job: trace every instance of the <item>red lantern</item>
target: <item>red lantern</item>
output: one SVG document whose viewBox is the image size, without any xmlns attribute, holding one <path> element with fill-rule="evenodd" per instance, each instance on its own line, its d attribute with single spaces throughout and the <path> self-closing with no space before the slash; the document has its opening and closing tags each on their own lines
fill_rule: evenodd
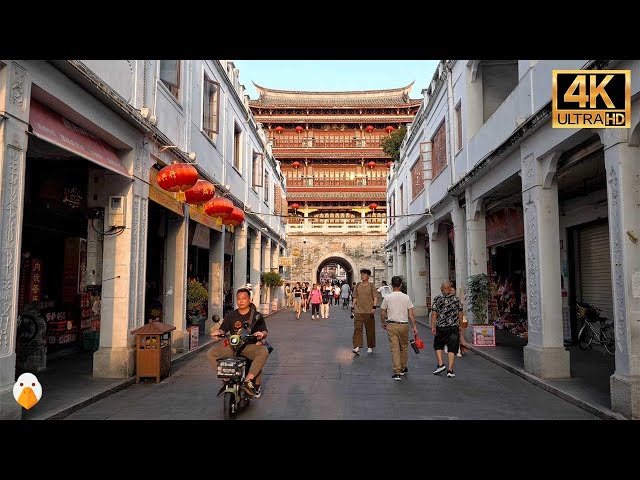
<svg viewBox="0 0 640 480">
<path fill-rule="evenodd" d="M 296 125 L 295 130 L 297 133 L 300 133 L 305 129 L 301 126 L 297 126 Z"/>
<path fill-rule="evenodd" d="M 204 210 L 206 214 L 214 218 L 223 219 L 227 218 L 232 212 L 234 208 L 233 204 L 228 198 L 222 197 L 215 197 L 210 200 L 204 205 Z"/>
<path fill-rule="evenodd" d="M 283 127 L 279 126 L 278 125 L 275 129 L 276 132 L 280 134 L 284 129 Z"/>
<path fill-rule="evenodd" d="M 196 183 L 192 188 L 184 192 L 185 198 L 186 203 L 194 205 L 202 205 L 213 198 L 215 193 L 215 189 L 214 185 L 209 182 L 205 180 L 199 179 Z"/>
<path fill-rule="evenodd" d="M 391 126 L 387 126 L 386 128 L 385 126 L 385 130 L 389 133 L 390 133 L 395 129 Z"/>
<path fill-rule="evenodd" d="M 198 173 L 195 167 L 189 164 L 174 162 L 172 164 L 165 167 L 158 172 L 157 177 L 158 185 L 165 190 L 174 193 L 185 192 L 194 186 L 198 180 Z"/>
<path fill-rule="evenodd" d="M 390 161 L 388 162 L 387 163 L 387 167 L 391 169 L 393 166 L 394 162 Z"/>
<path fill-rule="evenodd" d="M 300 167 L 301 165 L 301 163 L 297 161 L 294 161 L 292 164 L 292 166 L 296 169 Z"/>
<path fill-rule="evenodd" d="M 370 133 L 370 132 L 374 130 L 374 127 L 370 125 L 366 127 L 365 130 Z"/>
<path fill-rule="evenodd" d="M 296 210 L 300 208 L 300 205 L 296 203 L 294 203 L 291 205 L 291 209 L 292 207 L 295 211 Z"/>
<path fill-rule="evenodd" d="M 233 207 L 232 212 L 221 222 L 225 225 L 234 227 L 240 225 L 244 220 L 244 214 L 243 210 L 237 207 Z"/>
<path fill-rule="evenodd" d="M 376 162 L 372 161 L 371 161 L 367 163 L 367 166 L 371 169 L 375 168 L 376 166 Z"/>
<path fill-rule="evenodd" d="M 374 211 L 378 208 L 378 204 L 376 203 L 372 203 L 368 205 L 369 209 L 374 210 Z"/>
</svg>

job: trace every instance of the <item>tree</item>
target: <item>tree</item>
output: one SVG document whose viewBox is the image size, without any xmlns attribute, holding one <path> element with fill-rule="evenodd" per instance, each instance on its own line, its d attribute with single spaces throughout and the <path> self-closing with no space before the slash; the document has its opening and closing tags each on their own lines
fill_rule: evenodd
<svg viewBox="0 0 640 480">
<path fill-rule="evenodd" d="M 397 130 L 392 132 L 389 137 L 382 139 L 380 143 L 382 149 L 385 154 L 391 156 L 393 161 L 395 162 L 399 161 L 400 157 L 400 147 L 407 132 L 407 128 L 403 125 Z"/>
</svg>

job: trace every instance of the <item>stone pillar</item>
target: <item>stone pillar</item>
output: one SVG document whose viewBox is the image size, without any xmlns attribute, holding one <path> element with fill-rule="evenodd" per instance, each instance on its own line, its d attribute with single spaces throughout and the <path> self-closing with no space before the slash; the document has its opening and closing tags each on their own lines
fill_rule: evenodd
<svg viewBox="0 0 640 480">
<path fill-rule="evenodd" d="M 466 198 L 466 257 L 467 283 L 469 277 L 481 274 L 487 274 L 487 256 L 486 233 L 486 222 L 482 199 L 472 200 L 471 190 L 466 190 L 465 194 Z M 475 323 L 475 319 L 473 313 L 469 310 L 467 310 L 467 318 L 470 323 Z M 456 258 L 457 256 L 457 233 L 456 235 Z M 471 305 L 465 305 L 468 309 Z"/>
<path fill-rule="evenodd" d="M 554 177 L 560 151 L 553 151 L 540 158 L 536 158 L 535 154 L 522 149 L 522 178 L 525 238 L 527 286 L 528 324 L 528 344 L 524 348 L 524 362 L 525 370 L 541 378 L 570 378 L 570 353 L 564 348 L 563 333 L 561 287 L 560 280 L 561 273 L 559 243 L 559 213 L 557 183 Z"/>
<path fill-rule="evenodd" d="M 0 60 L 0 111 L 7 113 L 0 120 L 0 253 L 2 257 L 0 272 L 0 420 L 9 419 L 21 419 L 22 407 L 17 404 L 13 396 L 13 388 L 15 381 L 18 289 L 19 281 L 26 160 L 28 120 L 31 79 L 28 72 L 14 61 L 4 65 Z"/>
<path fill-rule="evenodd" d="M 457 293 L 460 299 L 464 301 L 467 290 L 468 268 L 467 236 L 466 217 L 464 209 L 460 207 L 457 201 L 454 201 L 454 206 L 451 214 L 454 227 L 454 246 L 455 262 L 456 278 L 455 278 Z M 486 233 L 485 236 L 485 260 L 484 265 L 486 274 Z M 484 224 L 484 214 L 482 221 Z"/>
<path fill-rule="evenodd" d="M 272 258 L 271 247 L 271 239 L 265 235 L 264 236 L 265 240 L 264 244 L 264 248 L 262 250 L 262 267 L 261 272 L 270 272 L 272 264 L 271 263 Z M 264 292 L 262 293 L 264 296 L 264 303 L 268 303 L 270 305 L 273 293 L 272 288 L 264 287 Z"/>
<path fill-rule="evenodd" d="M 247 275 L 248 249 L 247 241 L 248 227 L 245 221 L 240 228 L 235 228 L 234 231 L 235 246 L 234 251 L 233 266 L 234 270 L 233 277 L 233 300 L 232 302 L 235 309 L 235 291 L 248 282 Z"/>
<path fill-rule="evenodd" d="M 414 305 L 414 312 L 416 316 L 424 316 L 428 314 L 426 302 L 427 293 L 427 275 L 428 269 L 426 263 L 426 257 L 424 247 L 424 238 L 414 233 L 412 237 L 411 253 L 412 275 L 411 279 L 412 297 L 412 301 Z M 390 277 L 387 284 L 391 285 Z"/>
<path fill-rule="evenodd" d="M 279 246 L 276 241 L 272 240 L 272 256 L 271 263 L 272 271 L 280 273 L 279 259 L 280 257 L 280 250 Z M 278 301 L 278 309 L 284 308 L 284 304 L 283 300 L 284 296 L 284 283 L 281 287 L 276 287 L 272 297 Z"/>
<path fill-rule="evenodd" d="M 261 266 L 262 235 L 259 230 L 255 230 L 255 235 L 252 235 L 250 248 L 252 249 L 250 271 L 250 282 L 253 287 L 253 301 L 258 308 L 261 298 L 260 284 Z"/>
<path fill-rule="evenodd" d="M 400 270 L 400 266 L 399 264 L 400 260 L 399 249 L 397 242 L 393 248 L 392 254 L 393 258 L 392 272 L 393 276 L 399 275 Z"/>
<path fill-rule="evenodd" d="M 604 148 L 608 202 L 612 283 L 614 305 L 615 353 L 615 372 L 610 378 L 611 409 L 629 418 L 640 419 L 640 242 L 638 238 L 640 234 L 640 152 L 636 137 L 629 142 L 629 129 L 604 129 L 600 134 Z"/>
<path fill-rule="evenodd" d="M 224 246 L 226 234 L 215 230 L 211 230 L 210 235 L 209 262 L 209 292 L 208 317 L 205 323 L 205 330 L 208 335 L 215 325 L 211 318 L 213 315 L 217 315 L 221 321 L 223 317 L 223 294 L 224 272 Z"/>
<path fill-rule="evenodd" d="M 188 351 L 188 333 L 186 329 L 186 294 L 188 239 L 188 214 L 183 217 L 170 214 L 168 224 L 168 233 L 165 245 L 165 261 L 163 315 L 163 322 L 175 326 L 176 330 L 172 331 L 172 343 L 176 353 Z"/>
<path fill-rule="evenodd" d="M 149 187 L 144 181 L 137 179 L 132 183 L 130 179 L 119 175 L 105 174 L 105 184 L 100 189 L 99 196 L 106 202 L 109 196 L 125 196 L 126 228 L 123 233 L 113 236 L 104 236 L 100 336 L 99 348 L 93 355 L 93 376 L 107 378 L 126 378 L 135 374 L 135 337 L 130 335 L 130 331 L 144 324 L 145 300 L 148 193 Z M 148 171 L 149 153 L 143 146 L 142 137 L 140 141 L 124 160 L 125 165 L 133 165 L 134 173 L 140 176 Z M 91 192 L 91 185 L 96 183 L 89 180 L 89 194 L 92 199 L 95 192 Z M 105 211 L 105 225 L 108 224 L 108 211 Z"/>
<path fill-rule="evenodd" d="M 442 283 L 449 278 L 448 263 L 448 238 L 446 225 L 441 225 L 438 221 L 427 225 L 430 245 L 430 271 L 431 299 L 433 304 L 433 298 L 441 294 L 440 288 Z"/>
</svg>

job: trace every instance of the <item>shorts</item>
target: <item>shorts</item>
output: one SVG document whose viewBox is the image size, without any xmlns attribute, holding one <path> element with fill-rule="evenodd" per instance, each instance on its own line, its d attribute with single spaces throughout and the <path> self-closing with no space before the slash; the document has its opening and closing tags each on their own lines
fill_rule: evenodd
<svg viewBox="0 0 640 480">
<path fill-rule="evenodd" d="M 302 302 L 302 298 L 300 297 L 294 297 L 294 302 L 296 303 L 300 303 Z"/>
<path fill-rule="evenodd" d="M 443 350 L 446 344 L 449 353 L 457 353 L 459 349 L 460 338 L 459 337 L 459 325 L 444 327 L 436 327 L 436 334 L 434 338 L 434 350 Z"/>
</svg>

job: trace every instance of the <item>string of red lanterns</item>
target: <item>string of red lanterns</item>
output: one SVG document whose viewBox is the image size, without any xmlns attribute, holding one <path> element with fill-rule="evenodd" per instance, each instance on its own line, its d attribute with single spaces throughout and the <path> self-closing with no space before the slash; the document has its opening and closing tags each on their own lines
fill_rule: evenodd
<svg viewBox="0 0 640 480">
<path fill-rule="evenodd" d="M 369 133 L 375 129 L 375 127 L 371 125 L 369 125 L 364 129 Z"/>
<path fill-rule="evenodd" d="M 300 133 L 305 129 L 301 126 L 297 126 L 296 125 L 295 130 L 297 133 Z"/>
<path fill-rule="evenodd" d="M 243 223 L 245 217 L 243 210 L 237 207 L 233 207 L 232 212 L 225 218 L 222 221 L 223 224 L 228 227 L 231 232 L 233 232 L 235 227 Z"/>
<path fill-rule="evenodd" d="M 199 179 L 193 187 L 188 190 L 184 192 L 185 198 L 185 202 L 192 205 L 203 205 L 214 197 L 215 191 L 214 185 L 209 182 L 205 180 Z"/>
<path fill-rule="evenodd" d="M 209 216 L 220 220 L 225 219 L 233 212 L 234 206 L 232 202 L 228 198 L 224 197 L 215 197 L 210 200 L 204 205 L 204 212 Z"/>
<path fill-rule="evenodd" d="M 173 162 L 166 166 L 159 171 L 156 178 L 159 186 L 164 190 L 177 194 L 177 199 L 184 202 L 184 192 L 192 188 L 197 182 L 199 177 L 198 172 L 194 166 L 186 163 Z"/>
<path fill-rule="evenodd" d="M 378 207 L 379 205 L 376 203 L 374 202 L 370 204 L 369 203 L 368 208 L 370 208 L 370 209 L 375 211 Z"/>
<path fill-rule="evenodd" d="M 291 206 L 294 210 L 298 210 L 300 207 L 301 206 L 297 203 L 293 203 Z"/>
<path fill-rule="evenodd" d="M 294 161 L 292 164 L 292 166 L 296 169 L 300 167 L 301 165 L 301 163 L 297 161 Z"/>
<path fill-rule="evenodd" d="M 376 166 L 376 162 L 372 161 L 371 161 L 367 163 L 368 168 L 371 169 L 375 168 Z"/>
<path fill-rule="evenodd" d="M 391 126 L 387 126 L 386 128 L 385 126 L 385 130 L 389 133 L 390 133 L 395 129 Z"/>
</svg>

